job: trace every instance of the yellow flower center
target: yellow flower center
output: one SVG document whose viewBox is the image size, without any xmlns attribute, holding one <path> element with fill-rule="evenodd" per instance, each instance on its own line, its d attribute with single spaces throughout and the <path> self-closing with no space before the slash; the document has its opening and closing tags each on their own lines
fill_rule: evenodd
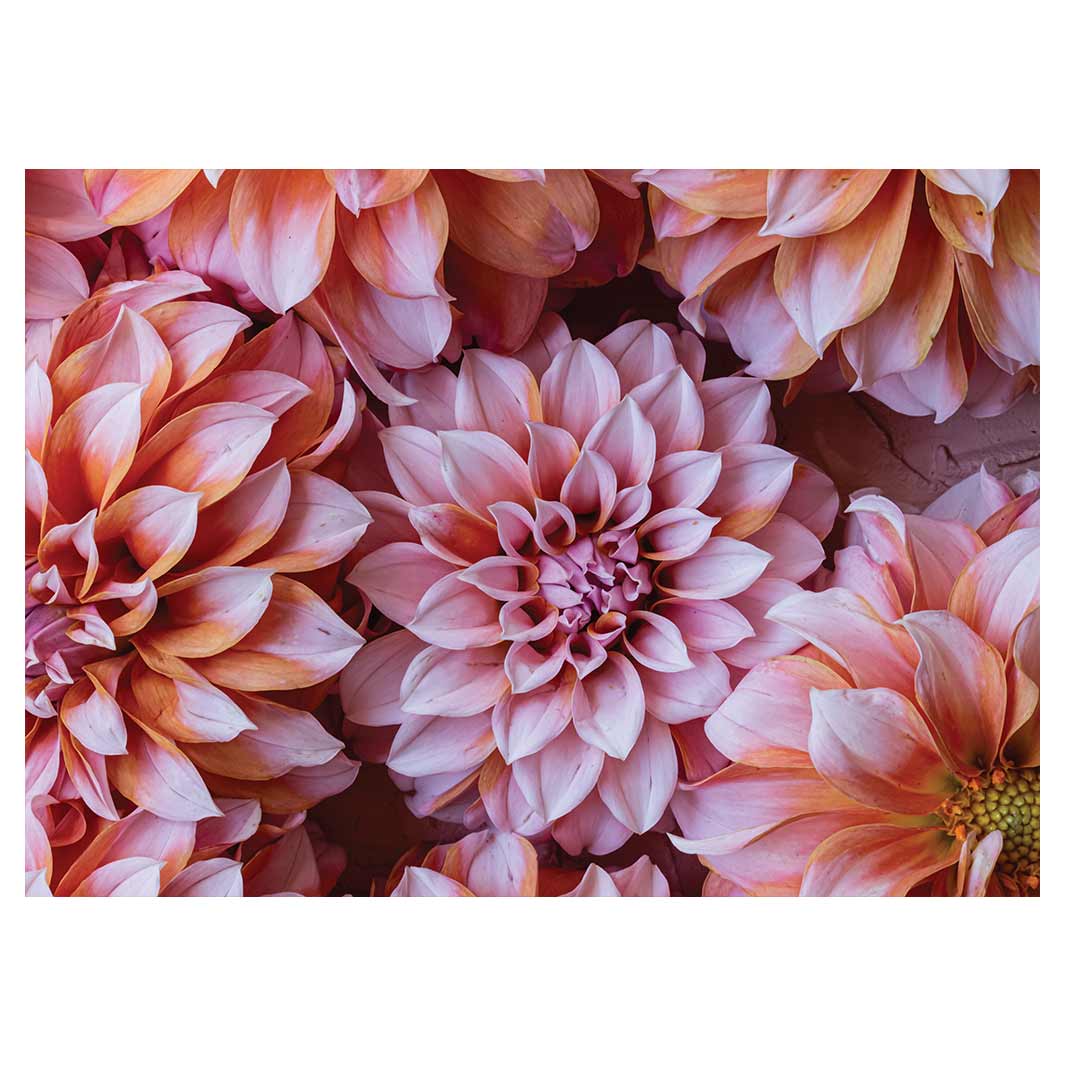
<svg viewBox="0 0 1065 1065">
<path fill-rule="evenodd" d="M 1002 831 L 1003 846 L 995 870 L 1014 882 L 1023 893 L 1038 889 L 1040 844 L 1040 774 L 1038 768 L 1008 769 L 997 768 L 970 781 L 943 804 L 941 812 L 949 830 L 961 840 L 973 833 L 978 838 L 996 830 Z"/>
</svg>

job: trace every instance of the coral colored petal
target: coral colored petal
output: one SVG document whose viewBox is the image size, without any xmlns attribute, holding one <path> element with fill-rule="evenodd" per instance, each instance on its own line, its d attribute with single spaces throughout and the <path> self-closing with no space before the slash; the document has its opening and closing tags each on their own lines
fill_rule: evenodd
<svg viewBox="0 0 1065 1065">
<path fill-rule="evenodd" d="M 898 827 L 891 825 L 863 825 L 842 830 L 830 837 L 812 853 L 804 876 L 801 891 L 802 896 L 903 896 L 919 881 L 956 862 L 961 845 L 950 835 L 938 828 L 920 829 Z"/>
<path fill-rule="evenodd" d="M 837 231 L 852 222 L 869 204 L 888 176 L 889 170 L 771 170 L 768 179 L 766 220 L 761 232 L 790 238 L 809 237 Z"/>
</svg>

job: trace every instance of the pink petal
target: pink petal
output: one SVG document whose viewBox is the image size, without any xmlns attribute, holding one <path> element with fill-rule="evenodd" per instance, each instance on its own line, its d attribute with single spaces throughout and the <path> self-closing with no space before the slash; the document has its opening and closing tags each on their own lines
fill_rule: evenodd
<svg viewBox="0 0 1065 1065">
<path fill-rule="evenodd" d="M 83 880 L 72 895 L 77 896 L 110 897 L 156 897 L 160 892 L 160 873 L 163 863 L 151 858 L 129 857 L 99 867 Z"/>
<path fill-rule="evenodd" d="M 599 341 L 597 348 L 614 366 L 620 382 L 622 394 L 626 394 L 660 374 L 673 369 L 677 364 L 675 350 L 668 334 L 661 328 L 644 319 L 622 324 Z"/>
<path fill-rule="evenodd" d="M 84 180 L 89 199 L 98 216 L 110 226 L 130 226 L 152 217 L 170 205 L 199 172 L 194 170 L 86 170 Z"/>
<path fill-rule="evenodd" d="M 1009 640 L 1020 621 L 1039 601 L 1039 529 L 1021 529 L 1011 533 L 975 556 L 959 576 L 950 596 L 949 609 L 1004 656 L 1008 653 Z"/>
<path fill-rule="evenodd" d="M 727 668 L 715 654 L 708 652 L 690 652 L 691 668 L 678 672 L 665 673 L 642 667 L 638 668 L 646 705 L 646 711 L 667 724 L 679 724 L 705 717 L 716 709 L 729 692 L 729 680 Z M 598 676 L 599 670 L 592 677 Z"/>
<path fill-rule="evenodd" d="M 412 659 L 403 675 L 399 693 L 401 710 L 406 714 L 468 717 L 490 708 L 507 692 L 508 684 L 503 669 L 504 648 L 498 647 L 474 648 L 464 651 L 433 647 L 425 647 Z"/>
<path fill-rule="evenodd" d="M 335 187 L 337 195 L 343 205 L 356 216 L 365 208 L 380 207 L 397 201 L 411 194 L 421 185 L 428 174 L 428 170 L 408 169 L 339 169 L 323 171 L 329 181 Z"/>
<path fill-rule="evenodd" d="M 334 190 L 319 170 L 242 170 L 235 182 L 230 210 L 230 228 L 242 271 L 252 290 L 271 309 L 281 315 L 309 295 L 323 278 L 328 266 L 334 238 Z"/>
<path fill-rule="evenodd" d="M 940 757 L 927 727 L 912 703 L 888 689 L 863 690 L 811 690 L 812 721 L 809 734 L 809 754 L 814 767 L 837 788 L 863 804 L 891 812 L 920 815 L 933 813 L 957 784 Z"/>
<path fill-rule="evenodd" d="M 483 713 L 472 717 L 411 716 L 400 727 L 393 741 L 387 764 L 396 772 L 415 777 L 439 773 L 464 772 L 475 768 L 482 763 L 495 747 L 489 713 Z"/>
<path fill-rule="evenodd" d="M 538 862 L 536 851 L 528 841 L 515 834 L 486 831 L 468 835 L 449 848 L 441 871 L 443 875 L 465 885 L 478 897 L 533 897 L 537 890 Z"/>
<path fill-rule="evenodd" d="M 676 788 L 678 773 L 677 756 L 669 727 L 653 717 L 647 715 L 639 738 L 624 761 L 607 758 L 603 766 L 598 788 L 600 797 L 615 817 L 635 833 L 649 832 L 663 815 Z"/>
<path fill-rule="evenodd" d="M 705 505 L 706 511 L 723 519 L 714 534 L 744 539 L 764 526 L 776 513 L 787 493 L 792 480 L 795 457 L 780 449 L 767 444 L 733 444 L 720 449 L 722 468 L 718 482 Z"/>
<path fill-rule="evenodd" d="M 762 232 L 790 238 L 809 237 L 837 231 L 852 222 L 869 204 L 889 174 L 889 170 L 772 170 L 769 175 L 767 194 L 767 216 Z"/>
<path fill-rule="evenodd" d="M 914 171 L 894 170 L 866 208 L 853 223 L 834 233 L 786 241 L 777 254 L 774 278 L 776 290 L 804 340 L 822 356 L 838 330 L 861 321 L 881 304 L 890 289 L 903 247 L 913 194 Z"/>
<path fill-rule="evenodd" d="M 610 464 L 617 476 L 617 484 L 619 489 L 647 483 L 655 463 L 656 446 L 654 429 L 631 396 L 626 396 L 620 403 L 605 413 L 590 430 L 585 441 L 585 448 L 603 456 Z"/>
<path fill-rule="evenodd" d="M 65 316 L 90 294 L 84 270 L 75 256 L 62 245 L 46 238 L 27 233 L 25 239 L 25 296 L 26 317 L 33 319 L 48 319 Z"/>
<path fill-rule="evenodd" d="M 632 831 L 616 819 L 604 804 L 596 791 L 592 791 L 576 808 L 553 824 L 551 830 L 555 839 L 568 855 L 576 856 L 585 852 L 598 855 L 609 854 L 621 847 L 632 835 Z"/>
<path fill-rule="evenodd" d="M 1005 193 L 1010 180 L 1010 170 L 923 170 L 924 175 L 941 188 L 955 195 L 964 196 L 973 196 L 979 199 L 988 212 L 993 211 Z"/>
<path fill-rule="evenodd" d="M 741 641 L 754 634 L 754 630 L 745 616 L 733 606 L 724 601 L 670 598 L 660 600 L 656 605 L 656 611 L 674 622 L 683 634 L 685 642 L 690 650 L 698 652 L 714 652 L 733 647 Z"/>
<path fill-rule="evenodd" d="M 395 889 L 391 893 L 391 897 L 470 897 L 474 894 L 455 881 L 433 870 L 408 865 Z"/>
<path fill-rule="evenodd" d="M 771 556 L 750 544 L 724 536 L 715 535 L 691 557 L 659 565 L 654 579 L 657 586 L 668 595 L 690 600 L 712 600 L 727 599 L 751 586 L 761 575 L 771 561 Z"/>
<path fill-rule="evenodd" d="M 704 411 L 705 431 L 699 446 L 708 451 L 742 443 L 761 444 L 766 440 L 770 422 L 770 398 L 768 389 L 763 382 L 742 375 L 701 382 L 698 387 L 699 397 Z"/>
<path fill-rule="evenodd" d="M 649 482 L 656 511 L 677 507 L 699 507 L 711 493 L 720 475 L 722 460 L 720 454 L 696 450 L 671 454 L 656 463 Z"/>
<path fill-rule="evenodd" d="M 526 423 L 542 421 L 539 390 L 532 374 L 521 362 L 482 351 L 473 350 L 465 352 L 459 376 L 455 404 L 455 415 L 458 428 L 464 430 L 483 430 L 494 434 L 507 442 L 513 450 L 523 455 L 528 454 L 529 440 Z"/>
<path fill-rule="evenodd" d="M 515 780 L 531 806 L 547 820 L 552 821 L 570 812 L 595 786 L 604 763 L 602 751 L 585 743 L 573 728 L 567 728 L 557 737 L 536 753 L 515 761 L 512 767 Z"/>
<path fill-rule="evenodd" d="M 490 519 L 489 505 L 501 501 L 512 501 L 532 508 L 533 494 L 528 468 L 519 455 L 505 441 L 490 433 L 478 431 L 450 430 L 439 433 L 441 449 L 441 470 L 444 481 L 456 501 L 472 513 Z"/>
<path fill-rule="evenodd" d="M 43 169 L 25 171 L 25 210 L 27 231 L 63 243 L 76 241 L 102 233 L 109 228 L 108 223 L 99 217 L 86 191 L 83 169 Z"/>
<path fill-rule="evenodd" d="M 573 437 L 567 430 L 541 422 L 532 422 L 526 426 L 530 439 L 528 460 L 531 478 L 535 494 L 540 499 L 551 500 L 559 498 L 567 475 L 577 461 L 579 450 Z"/>
<path fill-rule="evenodd" d="M 400 392 L 417 402 L 403 406 L 389 406 L 389 424 L 393 426 L 414 425 L 433 432 L 440 430 L 456 428 L 455 413 L 455 403 L 457 391 L 457 378 L 446 366 L 435 364 L 419 370 L 403 371 L 393 375 L 392 383 Z"/>
<path fill-rule="evenodd" d="M 401 724 L 405 719 L 401 706 L 401 683 L 410 663 L 426 646 L 406 630 L 401 630 L 369 642 L 347 665 L 340 676 L 339 693 L 345 716 L 357 724 L 369 727 L 378 727 Z"/>
<path fill-rule="evenodd" d="M 704 420 L 703 407 L 694 384 L 683 368 L 679 365 L 638 386 L 629 393 L 633 401 L 638 405 L 654 431 L 656 444 L 656 457 L 660 459 L 669 454 L 690 451 L 699 447 L 703 439 Z"/>
<path fill-rule="evenodd" d="M 921 829 L 899 827 L 891 825 L 862 825 L 843 830 L 831 836 L 812 853 L 803 879 L 801 891 L 802 896 L 903 896 L 919 881 L 957 861 L 960 844 L 945 832 L 937 828 Z"/>
<path fill-rule="evenodd" d="M 806 750 L 811 720 L 810 691 L 829 691 L 846 688 L 845 683 L 836 672 L 809 658 L 790 656 L 774 659 L 757 666 L 747 673 L 707 722 L 706 733 L 713 745 L 732 760 L 760 767 L 807 767 L 810 763 Z"/>
<path fill-rule="evenodd" d="M 475 647 L 486 647 L 498 643 L 501 638 L 498 603 L 472 585 L 461 580 L 461 572 L 448 574 L 436 581 L 425 593 L 419 603 L 414 618 L 407 624 L 412 632 L 427 643 L 459 650 Z"/>
<path fill-rule="evenodd" d="M 453 502 L 452 497 L 441 471 L 442 455 L 442 436 L 412 425 L 383 429 L 379 436 L 388 470 L 400 495 L 415 505 Z"/>
<path fill-rule="evenodd" d="M 598 348 L 586 341 L 576 339 L 553 355 L 550 365 L 543 375 L 540 386 L 544 421 L 567 430 L 578 444 L 583 444 L 589 432 L 599 419 L 619 403 L 621 391 L 616 370 Z"/>
<path fill-rule="evenodd" d="M 619 654 L 611 652 L 602 666 L 576 685 L 573 708 L 574 726 L 578 735 L 587 743 L 599 748 L 612 759 L 623 759 L 628 757 L 642 729 L 644 720 L 644 693 L 639 674 L 630 661 Z"/>
<path fill-rule="evenodd" d="M 691 668 L 692 663 L 688 656 L 682 633 L 675 623 L 664 616 L 648 611 L 632 611 L 628 617 L 623 643 L 632 658 L 649 670 L 667 673 L 677 673 Z"/>
<path fill-rule="evenodd" d="M 194 863 L 177 875 L 167 886 L 163 893 L 164 897 L 243 897 L 243 880 L 241 863 L 228 858 L 219 857 Z"/>
<path fill-rule="evenodd" d="M 393 202 L 354 214 L 340 211 L 337 219 L 340 238 L 351 262 L 367 281 L 388 294 L 409 299 L 437 295 L 435 277 L 447 243 L 448 221 L 446 206 L 431 175 L 427 175 L 424 181 L 410 194 Z"/>
<path fill-rule="evenodd" d="M 1006 682 L 1003 661 L 999 654 L 954 615 L 945 611 L 923 611 L 906 615 L 898 624 L 912 637 L 920 656 L 915 682 L 918 702 L 945 759 L 956 771 L 974 776 L 991 767 L 996 756 L 1005 720 Z"/>
<path fill-rule="evenodd" d="M 795 631 L 849 671 L 857 686 L 862 688 L 883 687 L 892 689 L 908 697 L 913 693 L 913 677 L 918 659 L 916 648 L 904 632 L 882 621 L 864 601 L 845 589 L 835 588 L 818 593 L 800 592 L 779 603 L 768 612 L 767 617 Z"/>
</svg>

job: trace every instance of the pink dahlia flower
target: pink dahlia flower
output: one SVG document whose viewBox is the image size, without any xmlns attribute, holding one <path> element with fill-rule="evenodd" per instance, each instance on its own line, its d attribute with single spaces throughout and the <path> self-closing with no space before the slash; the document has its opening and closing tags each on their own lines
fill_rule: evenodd
<svg viewBox="0 0 1065 1065">
<path fill-rule="evenodd" d="M 27 315 L 55 339 L 29 344 L 26 377 L 26 656 L 28 869 L 50 869 L 50 848 L 84 830 L 89 814 L 117 823 L 133 806 L 181 823 L 219 816 L 218 798 L 257 798 L 270 813 L 294 813 L 349 784 L 357 770 L 338 741 L 298 704 L 310 690 L 329 683 L 364 641 L 308 585 L 352 552 L 370 516 L 343 486 L 315 471 L 359 429 L 358 397 L 345 378 L 346 361 L 290 314 L 243 343 L 246 315 L 198 297 L 208 286 L 184 271 L 162 271 L 140 280 L 109 280 L 101 263 L 93 294 L 80 260 L 60 244 L 38 236 L 27 279 Z"/>
<path fill-rule="evenodd" d="M 141 808 L 114 822 L 97 819 L 93 830 L 58 853 L 59 862 L 51 877 L 44 868 L 26 872 L 26 894 L 30 896 L 102 896 L 227 897 L 281 895 L 324 895 L 331 891 L 347 861 L 342 850 L 324 840 L 320 831 L 301 814 L 284 817 L 264 817 L 258 800 L 221 800 L 220 815 L 197 822 L 162 819 Z"/>
<path fill-rule="evenodd" d="M 698 854 L 717 876 L 752 894 L 861 895 L 1035 893 L 1039 886 L 1039 634 L 1038 489 L 1026 483 L 1020 496 L 982 472 L 944 495 L 922 515 L 906 515 L 880 495 L 859 495 L 849 509 L 848 540 L 821 592 L 804 591 L 775 605 L 769 617 L 810 642 L 798 655 L 776 658 L 753 668 L 707 722 L 708 738 L 734 763 L 678 797 L 673 806 L 684 837 L 673 840 L 683 850 Z"/>
<path fill-rule="evenodd" d="M 658 244 L 644 260 L 686 298 L 681 309 L 700 333 L 710 324 L 721 328 L 754 376 L 770 379 L 799 378 L 826 354 L 838 362 L 847 385 L 866 391 L 901 413 L 945 419 L 965 402 L 978 417 L 1001 413 L 1037 380 L 1039 357 L 1039 171 L 1025 170 L 643 170 L 633 180 L 647 182 L 649 208 Z"/>
<path fill-rule="evenodd" d="M 535 170 L 413 170 L 72 170 L 27 172 L 27 231 L 60 243 L 86 241 L 113 227 L 131 227 L 149 239 L 150 256 L 205 279 L 218 299 L 238 302 L 250 312 L 284 313 L 297 305 L 325 336 L 336 340 L 370 389 L 388 402 L 410 402 L 390 388 L 376 363 L 398 371 L 426 366 L 443 354 L 453 332 L 452 300 L 462 313 L 460 332 L 497 351 L 514 351 L 526 342 L 543 310 L 550 282 L 564 288 L 603 283 L 633 270 L 644 233 L 643 203 L 629 171 Z"/>
<path fill-rule="evenodd" d="M 567 897 L 669 897 L 667 880 L 646 855 L 628 867 L 610 872 L 593 863 L 582 873 L 578 870 L 563 871 L 539 867 L 536 849 L 522 835 L 486 830 L 468 835 L 457 843 L 433 847 L 419 864 L 401 861 L 390 878 L 391 897 L 438 896 L 453 897 L 532 897 L 545 895 Z"/>
<path fill-rule="evenodd" d="M 396 411 L 377 437 L 393 490 L 357 492 L 376 519 L 349 580 L 399 629 L 368 644 L 340 678 L 344 710 L 355 728 L 390 729 L 382 757 L 412 797 L 411 806 L 421 816 L 477 799 L 466 824 L 536 835 L 549 829 L 568 852 L 608 853 L 659 823 L 669 807 L 682 768 L 687 777 L 705 776 L 707 747 L 699 723 L 730 691 L 729 667 L 745 670 L 770 654 L 796 650 L 804 640 L 763 617 L 768 606 L 794 593 L 824 559 L 821 544 L 837 515 L 837 496 L 827 477 L 766 441 L 773 433 L 766 385 L 742 376 L 702 382 L 704 352 L 696 338 L 638 321 L 623 325 L 595 345 L 570 338 L 553 317 L 518 359 L 468 350 L 457 377 L 444 367 L 407 378 L 426 401 Z"/>
</svg>

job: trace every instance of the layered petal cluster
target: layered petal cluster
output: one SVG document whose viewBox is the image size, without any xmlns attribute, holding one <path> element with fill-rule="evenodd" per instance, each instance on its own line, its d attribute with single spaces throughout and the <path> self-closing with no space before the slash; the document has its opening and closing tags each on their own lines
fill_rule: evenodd
<svg viewBox="0 0 1065 1065">
<path fill-rule="evenodd" d="M 204 297 L 208 286 L 190 272 L 159 270 L 140 279 L 126 272 L 141 242 L 128 240 L 129 263 L 116 237 L 102 262 L 91 247 L 72 251 L 49 238 L 32 238 L 57 269 L 28 271 L 26 403 L 26 544 L 27 869 L 51 869 L 50 848 L 74 843 L 94 817 L 117 824 L 135 807 L 172 822 L 191 823 L 219 817 L 221 799 L 257 799 L 270 814 L 293 814 L 350 784 L 358 767 L 309 710 L 364 641 L 311 586 L 332 592 L 341 562 L 355 547 L 371 519 L 351 493 L 324 472 L 359 433 L 360 399 L 347 379 L 347 361 L 290 313 L 244 342 L 248 316 Z"/>
<path fill-rule="evenodd" d="M 757 378 L 800 379 L 826 355 L 837 367 L 841 385 L 866 391 L 901 413 L 946 419 L 964 403 L 977 417 L 1001 413 L 1037 380 L 1039 360 L 1039 171 L 1024 170 L 642 170 L 633 179 L 644 184 L 657 244 L 641 262 L 655 269 L 684 297 L 681 311 L 698 331 L 721 330 Z"/>
<path fill-rule="evenodd" d="M 342 849 L 325 841 L 319 829 L 301 813 L 287 816 L 265 815 L 258 801 L 221 799 L 219 815 L 196 822 L 163 819 L 141 808 L 116 821 L 96 818 L 82 837 L 58 850 L 54 868 L 26 871 L 26 896 L 156 897 L 318 896 L 330 893 L 347 862 Z"/>
<path fill-rule="evenodd" d="M 500 353 L 517 350 L 527 341 L 544 307 L 550 284 L 566 289 L 603 283 L 633 270 L 644 235 L 644 205 L 629 171 L 539 170 L 414 170 L 384 170 L 28 171 L 27 176 L 27 228 L 33 241 L 84 242 L 113 227 L 127 227 L 150 239 L 150 253 L 167 265 L 203 277 L 219 300 L 237 302 L 249 312 L 283 314 L 296 307 L 343 350 L 369 389 L 388 402 L 411 402 L 388 384 L 378 364 L 397 371 L 423 367 L 472 338 Z M 453 325 L 453 306 L 462 317 Z"/>
<path fill-rule="evenodd" d="M 810 642 L 796 655 L 775 658 L 752 669 L 706 723 L 708 738 L 733 763 L 677 797 L 673 807 L 684 837 L 673 838 L 680 849 L 697 854 L 713 872 L 715 894 L 724 887 L 761 895 L 1032 894 L 1039 889 L 1039 568 L 1038 487 L 1027 478 L 1019 494 L 982 471 L 938 499 L 924 514 L 910 516 L 876 493 L 857 496 L 849 508 L 847 539 L 820 591 L 804 591 L 773 606 L 770 618 Z"/>
<path fill-rule="evenodd" d="M 700 724 L 730 691 L 730 669 L 742 671 L 774 653 L 794 652 L 805 640 L 764 617 L 768 607 L 798 591 L 823 560 L 822 542 L 838 513 L 836 492 L 824 474 L 768 442 L 773 432 L 766 385 L 745 376 L 703 381 L 705 354 L 699 339 L 638 320 L 621 326 L 596 344 L 572 339 L 556 316 L 547 316 L 535 343 L 510 359 L 482 350 L 467 350 L 457 376 L 441 365 L 405 380 L 424 399 L 413 407 L 395 407 L 376 437 L 389 482 L 357 493 L 375 519 L 348 579 L 395 628 L 370 643 L 341 675 L 341 701 L 354 730 L 372 733 L 359 750 L 386 762 L 420 816 L 451 811 L 468 825 L 537 836 L 549 831 L 568 853 L 606 854 L 663 820 L 679 780 L 704 777 L 713 758 Z"/>
<path fill-rule="evenodd" d="M 536 850 L 528 840 L 515 833 L 485 830 L 467 835 L 457 843 L 433 847 L 416 863 L 414 854 L 409 854 L 396 865 L 388 884 L 390 897 L 668 897 L 670 893 L 666 878 L 647 856 L 643 856 L 626 868 L 608 871 L 593 863 L 584 870 L 563 870 L 540 865 Z"/>
</svg>

